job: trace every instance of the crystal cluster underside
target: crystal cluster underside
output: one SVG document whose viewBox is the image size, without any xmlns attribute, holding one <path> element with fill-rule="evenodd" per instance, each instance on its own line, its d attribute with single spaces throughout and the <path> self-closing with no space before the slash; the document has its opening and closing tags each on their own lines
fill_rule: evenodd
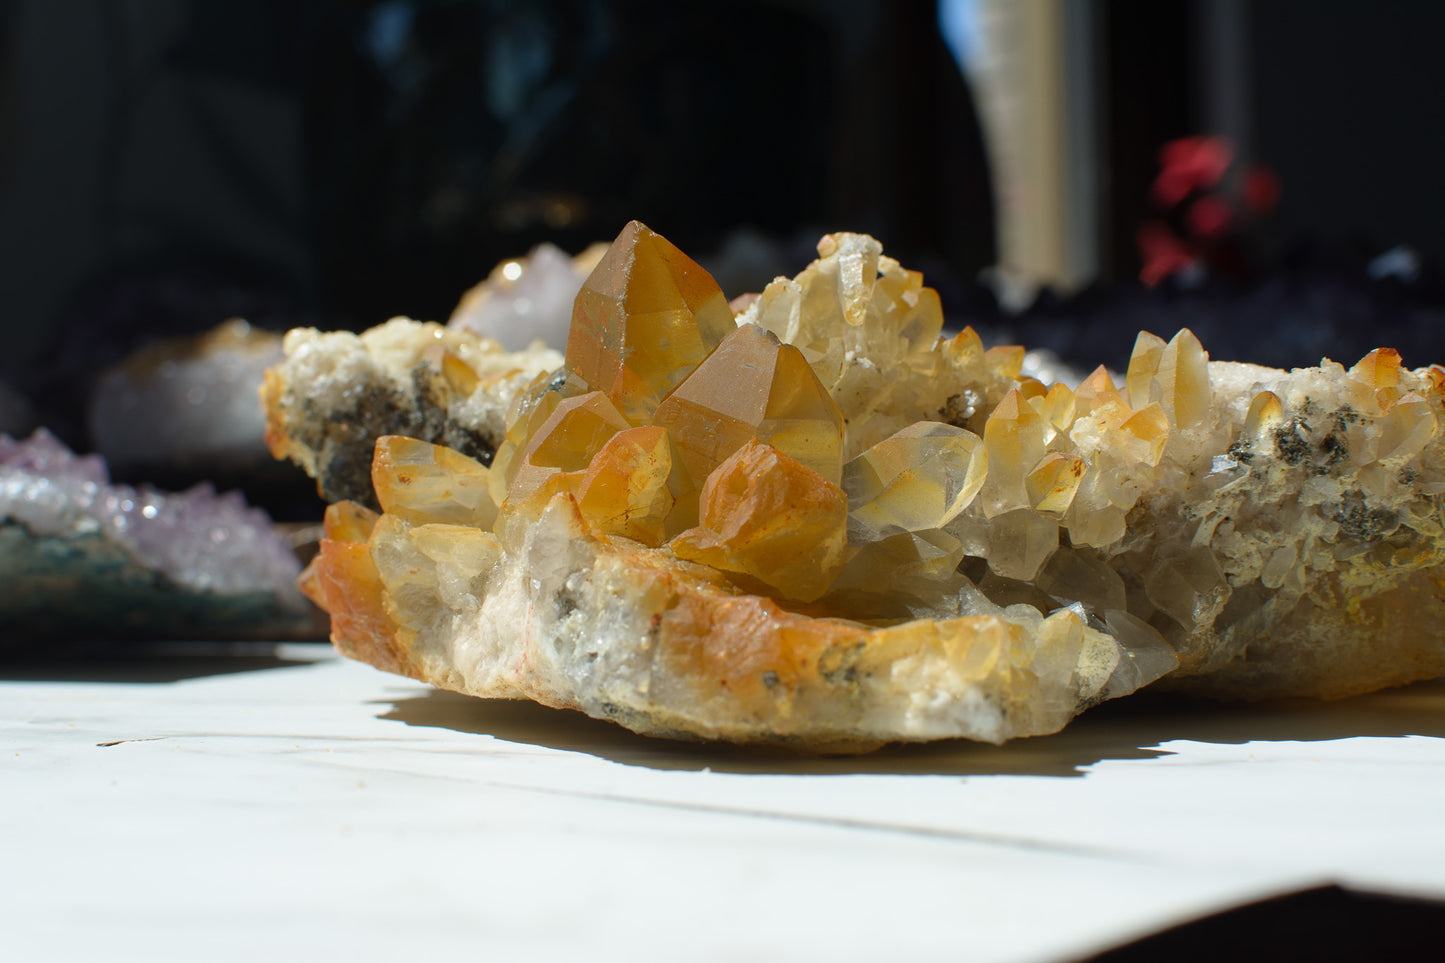
<svg viewBox="0 0 1445 963">
<path fill-rule="evenodd" d="M 736 317 L 712 278 L 666 240 L 634 221 L 602 258 L 578 294 L 564 360 L 556 367 L 409 322 L 392 321 L 386 349 L 409 360 L 390 369 L 357 337 L 294 332 L 264 391 L 273 449 L 315 469 L 322 423 L 425 372 L 448 393 L 432 421 L 486 442 L 464 451 L 437 436 L 369 423 L 371 489 L 330 506 L 322 550 L 301 584 L 331 616 L 333 641 L 349 655 L 462 692 L 570 707 L 652 734 L 844 748 L 955 736 L 993 741 L 1055 731 L 1086 707 L 1154 683 L 1232 697 L 1339 696 L 1445 674 L 1442 621 L 1445 368 L 1405 369 L 1396 353 L 1380 348 L 1349 368 L 1331 362 L 1290 372 L 1211 360 L 1187 329 L 1167 339 L 1141 333 L 1123 379 L 1100 368 L 1074 388 L 1022 376 L 1023 348 L 985 348 L 971 329 L 945 338 L 937 295 L 865 235 L 825 236 L 817 260 L 795 278 L 779 278 Z"/>
</svg>

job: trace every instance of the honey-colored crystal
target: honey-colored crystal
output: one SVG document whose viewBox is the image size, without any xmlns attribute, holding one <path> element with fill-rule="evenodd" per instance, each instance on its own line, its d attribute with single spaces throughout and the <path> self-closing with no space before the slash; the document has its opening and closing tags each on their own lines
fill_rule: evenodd
<svg viewBox="0 0 1445 963">
<path fill-rule="evenodd" d="M 632 424 L 645 423 L 660 400 L 686 377 L 735 326 L 727 300 L 711 276 L 668 241 L 635 220 L 624 228 L 587 280 L 577 296 L 566 354 L 568 371 L 592 389 L 603 391 Z"/>
<path fill-rule="evenodd" d="M 795 278 L 778 278 L 738 317 L 739 324 L 758 324 L 799 349 L 848 422 L 846 459 L 920 418 L 902 416 L 902 412 L 918 409 L 944 410 L 956 392 L 937 376 L 942 364 L 976 365 L 986 371 L 981 344 L 976 357 L 968 351 L 967 341 L 958 343 L 952 356 L 933 351 L 943 320 L 937 293 L 922 285 L 922 277 L 883 255 L 881 245 L 869 236 L 839 233 L 819 242 L 819 258 Z M 991 372 L 991 385 L 1005 379 Z"/>
<path fill-rule="evenodd" d="M 733 454 L 709 476 L 700 498 L 700 525 L 675 537 L 667 546 L 678 557 L 753 577 L 785 597 L 812 602 L 826 591 L 843 564 L 847 529 L 847 500 L 842 490 L 810 468 L 767 445 L 752 440 Z"/>
<path fill-rule="evenodd" d="M 1153 466 L 1158 464 L 1168 440 L 1171 430 L 1171 423 L 1167 414 L 1159 403 L 1153 403 L 1133 413 L 1121 423 L 1118 429 L 1113 435 L 1113 449 L 1121 460 L 1141 463 Z"/>
<path fill-rule="evenodd" d="M 1208 357 L 1198 339 L 1187 329 L 1182 329 L 1168 342 L 1148 332 L 1142 332 L 1138 335 L 1126 378 L 1129 405 L 1140 410 L 1153 403 L 1160 404 L 1175 427 L 1188 429 L 1198 426 L 1209 412 L 1212 398 L 1208 369 Z"/>
<path fill-rule="evenodd" d="M 1198 339 L 1187 329 L 1182 329 L 1171 339 L 1160 354 L 1158 369 L 1153 377 L 1159 388 L 1159 401 L 1174 426 L 1187 429 L 1197 427 L 1209 413 L 1213 401 L 1208 370 L 1208 357 Z M 1136 408 L 1145 407 L 1135 404 Z"/>
<path fill-rule="evenodd" d="M 1025 484 L 1033 509 L 1040 512 L 1062 513 L 1068 509 L 1079 487 L 1087 467 L 1082 457 L 1054 452 L 1044 457 L 1025 479 Z"/>
<path fill-rule="evenodd" d="M 745 444 L 755 440 L 770 445 L 836 484 L 841 474 L 843 428 L 842 415 L 797 348 L 780 343 L 774 335 L 754 324 L 739 325 L 704 362 L 657 407 L 653 422 L 666 428 L 675 446 L 682 471 L 674 473 L 673 490 L 679 501 L 680 518 L 690 514 L 689 505 L 714 469 Z"/>
<path fill-rule="evenodd" d="M 989 417 L 985 427 L 983 439 L 986 446 L 988 471 L 979 497 L 984 513 L 990 518 L 1016 509 L 1029 507 L 1030 501 L 1025 482 L 1026 476 L 1043 458 L 1052 428 L 1046 420 L 1015 391 L 1008 394 Z"/>
<path fill-rule="evenodd" d="M 368 539 L 379 514 L 355 502 L 343 501 L 327 506 L 324 514 L 323 529 L 323 537 L 332 541 L 345 542 L 364 542 Z"/>
<path fill-rule="evenodd" d="M 334 546 L 358 544 L 363 552 L 379 514 L 364 506 L 347 500 L 328 505 L 324 513 L 322 545 L 329 543 Z M 324 609 L 328 608 L 327 591 L 322 582 L 324 567 L 319 553 L 304 569 L 297 582 L 299 588 L 313 602 Z M 354 549 L 333 548 L 334 558 Z"/>
<path fill-rule="evenodd" d="M 602 391 L 593 392 L 559 400 L 518 453 L 515 472 L 507 493 L 507 502 L 515 504 L 539 489 L 553 474 L 579 472 L 588 467 L 593 457 L 612 436 L 631 426 Z"/>
<path fill-rule="evenodd" d="M 1232 696 L 1341 695 L 1444 673 L 1445 575 L 1445 368 L 1405 369 L 1397 353 L 1381 348 L 1349 367 L 1331 362 L 1290 372 L 1210 360 L 1193 334 L 1139 335 L 1123 382 L 1101 367 L 1074 389 L 1025 377 L 1021 347 L 985 347 L 973 330 L 939 341 L 937 297 L 869 237 L 833 234 L 801 275 L 773 282 L 733 323 L 698 268 L 640 225 L 629 226 L 581 295 L 566 369 L 508 387 L 511 410 L 491 468 L 410 438 L 382 438 L 373 468 L 382 516 L 345 503 L 329 510 L 320 555 L 302 578 L 307 594 L 331 611 L 336 645 L 373 663 L 482 695 L 535 697 L 654 733 L 826 747 L 958 735 L 991 740 L 1055 730 L 1080 710 L 1173 673 L 1170 684 Z M 370 348 L 449 407 L 488 400 L 490 363 L 456 337 L 402 345 L 427 333 L 400 325 Z M 267 379 L 266 404 L 275 408 L 315 385 L 319 364 Z M 267 420 L 277 438 L 294 426 L 279 414 Z"/>
<path fill-rule="evenodd" d="M 602 534 L 619 535 L 653 546 L 660 545 L 664 537 L 664 525 L 674 500 L 666 484 L 673 465 L 666 431 L 658 426 L 642 426 L 621 431 L 609 438 L 576 482 L 575 493 L 581 512 L 594 530 Z"/>
<path fill-rule="evenodd" d="M 440 522 L 490 528 L 498 512 L 489 489 L 489 470 L 477 461 L 448 448 L 401 436 L 384 436 L 377 441 L 372 467 L 372 480 L 379 502 L 385 512 L 418 524 Z"/>
<path fill-rule="evenodd" d="M 1028 399 L 1030 405 L 1058 431 L 1067 431 L 1075 420 L 1077 408 L 1074 392 L 1065 384 L 1057 383 L 1047 388 L 1046 392 L 1040 396 Z"/>
<path fill-rule="evenodd" d="M 1131 407 L 1141 408 L 1159 399 L 1156 377 L 1167 342 L 1153 333 L 1142 331 L 1137 336 L 1126 374 L 1127 401 Z"/>
<path fill-rule="evenodd" d="M 1243 424 L 1242 437 L 1248 444 L 1263 444 L 1271 433 L 1281 426 L 1285 421 L 1283 404 L 1280 398 L 1271 391 L 1261 391 L 1253 397 Z"/>
<path fill-rule="evenodd" d="M 849 497 L 849 537 L 856 543 L 871 541 L 901 531 L 910 533 L 942 528 L 970 504 L 983 484 L 988 464 L 985 446 L 973 432 L 937 422 L 917 422 L 868 449 L 845 466 L 842 487 Z"/>
</svg>

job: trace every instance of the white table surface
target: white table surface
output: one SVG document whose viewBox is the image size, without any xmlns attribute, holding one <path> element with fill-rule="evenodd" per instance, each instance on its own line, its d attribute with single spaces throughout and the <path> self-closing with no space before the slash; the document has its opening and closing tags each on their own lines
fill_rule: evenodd
<svg viewBox="0 0 1445 963">
<path fill-rule="evenodd" d="M 1096 709 L 1060 735 L 991 747 L 955 742 L 840 758 L 811 759 L 652 741 L 576 714 L 459 697 L 339 659 L 318 644 L 273 649 L 169 650 L 0 666 L 0 957 L 16 960 L 422 959 L 597 960 L 947 959 L 1029 961 L 1077 959 L 1178 922 L 1265 896 L 1331 883 L 1389 893 L 1445 898 L 1445 681 L 1329 704 L 1217 707 L 1144 700 Z"/>
</svg>

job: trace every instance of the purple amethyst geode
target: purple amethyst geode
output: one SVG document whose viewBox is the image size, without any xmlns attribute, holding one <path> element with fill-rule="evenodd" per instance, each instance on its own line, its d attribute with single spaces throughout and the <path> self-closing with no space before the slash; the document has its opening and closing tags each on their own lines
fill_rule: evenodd
<svg viewBox="0 0 1445 963">
<path fill-rule="evenodd" d="M 119 639 L 268 639 L 314 637 L 316 621 L 312 608 L 294 585 L 301 567 L 288 539 L 276 530 L 268 516 L 234 492 L 219 494 L 207 483 L 179 493 L 111 483 L 104 461 L 97 455 L 78 456 L 42 428 L 22 442 L 0 433 L 0 636 L 15 642 L 40 638 Z"/>
</svg>

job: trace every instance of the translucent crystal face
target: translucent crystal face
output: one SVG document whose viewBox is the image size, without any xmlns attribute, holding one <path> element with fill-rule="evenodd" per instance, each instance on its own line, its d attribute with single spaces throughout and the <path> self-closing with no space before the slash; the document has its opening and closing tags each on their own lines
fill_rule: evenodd
<svg viewBox="0 0 1445 963">
<path fill-rule="evenodd" d="M 490 528 L 498 511 L 488 488 L 488 469 L 476 461 L 448 448 L 401 436 L 384 436 L 377 441 L 372 470 L 373 486 L 384 511 L 417 524 L 441 522 Z"/>
<path fill-rule="evenodd" d="M 568 371 L 590 387 L 604 392 L 632 423 L 646 423 L 657 403 L 673 388 L 736 326 L 725 296 L 710 275 L 669 242 L 635 220 L 624 229 L 581 288 L 576 300 L 566 353 Z"/>
<path fill-rule="evenodd" d="M 841 469 L 843 430 L 841 413 L 798 350 L 756 325 L 746 324 L 737 327 L 658 407 L 653 421 L 667 428 L 678 448 L 682 463 L 693 486 L 700 488 L 714 469 L 748 441 L 758 440 L 794 458 L 836 485 Z"/>
<path fill-rule="evenodd" d="M 940 341 L 938 299 L 869 237 L 830 235 L 801 275 L 773 282 L 733 323 L 712 280 L 648 229 L 630 224 L 579 294 L 566 368 L 518 387 L 492 467 L 411 439 L 382 438 L 373 469 L 382 516 L 351 505 L 329 510 L 321 553 L 303 585 L 332 612 L 334 637 L 377 663 L 486 695 L 521 696 L 703 738 L 822 740 L 866 732 L 907 740 L 962 735 L 994 740 L 1055 730 L 1081 709 L 1173 673 L 1181 683 L 1245 678 L 1249 695 L 1343 694 L 1445 672 L 1439 586 L 1445 575 L 1445 368 L 1410 370 L 1387 348 L 1345 365 L 1286 372 L 1210 360 L 1193 334 L 1140 335 L 1123 378 L 1101 367 L 1074 388 L 1025 377 L 1022 348 L 985 346 L 972 329 Z M 439 393 L 482 394 L 486 375 L 456 342 L 425 354 Z"/>
<path fill-rule="evenodd" d="M 856 543 L 874 541 L 900 531 L 915 532 L 942 528 L 968 506 L 978 493 L 987 471 L 987 453 L 980 439 L 970 431 L 937 422 L 917 422 L 867 450 L 845 466 L 842 488 L 848 493 L 850 538 Z"/>
<path fill-rule="evenodd" d="M 823 595 L 842 566 L 847 536 L 847 500 L 842 490 L 799 462 L 766 445 L 753 441 L 740 448 L 710 475 L 700 497 L 700 525 L 679 535 L 668 544 L 676 556 L 756 578 L 787 598 L 810 601 Z"/>
<path fill-rule="evenodd" d="M 630 426 L 604 392 L 595 391 L 558 401 L 521 448 L 517 465 L 507 495 L 508 500 L 524 497 L 539 488 L 552 474 L 583 471 L 612 436 Z"/>
<path fill-rule="evenodd" d="M 675 502 L 667 484 L 672 465 L 667 433 L 660 426 L 640 426 L 614 434 L 592 460 L 576 483 L 575 493 L 581 512 L 601 533 L 619 535 L 654 546 L 660 545 L 664 538 L 665 522 Z"/>
</svg>

